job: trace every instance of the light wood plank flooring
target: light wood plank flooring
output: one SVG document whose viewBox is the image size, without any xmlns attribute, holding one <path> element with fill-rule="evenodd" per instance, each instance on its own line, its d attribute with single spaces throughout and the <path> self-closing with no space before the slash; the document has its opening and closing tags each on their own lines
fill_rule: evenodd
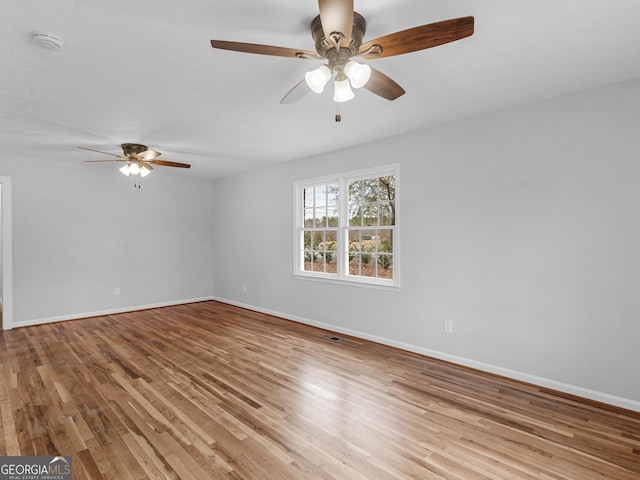
<svg viewBox="0 0 640 480">
<path fill-rule="evenodd" d="M 353 338 L 333 341 L 324 337 L 328 332 L 215 302 L 199 303 L 18 329 L 0 334 L 0 410 L 1 414 L 0 455 L 72 455 L 75 479 L 313 479 L 366 480 L 389 479 L 619 479 L 640 479 L 640 414 L 600 405 Z"/>
</svg>

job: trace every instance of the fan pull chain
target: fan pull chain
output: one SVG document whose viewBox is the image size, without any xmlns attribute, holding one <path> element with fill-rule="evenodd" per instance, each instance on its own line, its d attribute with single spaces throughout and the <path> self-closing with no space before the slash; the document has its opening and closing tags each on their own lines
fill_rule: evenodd
<svg viewBox="0 0 640 480">
<path fill-rule="evenodd" d="M 336 105 L 336 109 L 335 122 L 341 122 L 340 104 L 339 102 L 335 102 Z"/>
</svg>

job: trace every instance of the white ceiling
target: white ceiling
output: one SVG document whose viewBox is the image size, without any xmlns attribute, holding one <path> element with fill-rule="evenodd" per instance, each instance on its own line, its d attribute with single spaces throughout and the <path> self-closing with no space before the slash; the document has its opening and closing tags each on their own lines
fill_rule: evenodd
<svg viewBox="0 0 640 480">
<path fill-rule="evenodd" d="M 318 62 L 215 50 L 209 44 L 211 38 L 314 50 L 308 26 L 318 11 L 317 0 L 180 0 L 84 0 L 3 0 L 0 18 L 0 142 L 3 155 L 18 155 L 54 161 L 78 162 L 105 157 L 75 148 L 81 146 L 118 153 L 121 142 L 142 143 L 163 152 L 162 159 L 192 163 L 192 170 L 161 168 L 163 173 L 196 175 L 210 178 L 343 148 L 457 119 L 640 77 L 640 0 L 484 0 L 355 0 L 355 9 L 365 17 L 369 26 L 364 41 L 415 26 L 467 15 L 475 16 L 474 36 L 428 50 L 370 62 L 405 88 L 407 94 L 391 102 L 359 89 L 354 100 L 341 105 L 342 123 L 334 122 L 335 107 L 329 87 L 320 95 L 310 93 L 294 105 L 280 105 L 279 100 Z M 65 41 L 63 50 L 55 53 L 38 46 L 30 36 L 34 30 L 59 36 Z M 108 168 L 111 164 L 87 164 L 87 168 Z"/>
</svg>

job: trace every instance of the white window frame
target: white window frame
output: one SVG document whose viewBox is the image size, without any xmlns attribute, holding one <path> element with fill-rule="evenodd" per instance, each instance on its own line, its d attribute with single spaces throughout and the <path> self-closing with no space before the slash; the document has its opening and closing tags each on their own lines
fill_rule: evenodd
<svg viewBox="0 0 640 480">
<path fill-rule="evenodd" d="M 399 290 L 400 286 L 400 181 L 399 164 L 392 164 L 361 170 L 351 171 L 333 175 L 296 181 L 294 185 L 294 237 L 293 241 L 294 267 L 294 277 L 325 282 L 367 287 L 395 290 Z M 348 182 L 391 175 L 395 176 L 395 225 L 391 227 L 393 231 L 393 279 L 348 275 L 348 257 L 349 253 L 348 242 L 349 225 L 348 198 Z M 328 184 L 337 182 L 339 190 L 338 208 L 339 212 L 339 223 L 335 229 L 338 233 L 336 241 L 337 273 L 330 273 L 304 270 L 304 189 L 312 186 Z"/>
</svg>

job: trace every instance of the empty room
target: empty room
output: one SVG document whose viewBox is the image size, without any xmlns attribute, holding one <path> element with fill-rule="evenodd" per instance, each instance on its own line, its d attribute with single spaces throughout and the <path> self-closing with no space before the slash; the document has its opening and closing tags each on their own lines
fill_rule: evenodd
<svg viewBox="0 0 640 480">
<path fill-rule="evenodd" d="M 103 2 L 4 0 L 0 20 L 0 414 L 0 479 L 450 480 L 632 480 L 640 477 L 640 86 L 640 3 L 628 0 L 486 2 L 429 0 L 113 1 Z"/>
</svg>

